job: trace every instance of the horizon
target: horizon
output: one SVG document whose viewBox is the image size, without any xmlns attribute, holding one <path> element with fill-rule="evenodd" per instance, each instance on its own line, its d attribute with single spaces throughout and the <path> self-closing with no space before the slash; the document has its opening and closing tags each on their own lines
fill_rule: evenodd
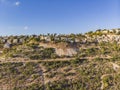
<svg viewBox="0 0 120 90">
<path fill-rule="evenodd" d="M 92 31 L 88 31 L 84 33 L 45 33 L 33 34 L 20 34 L 16 35 L 18 34 L 14 35 L 10 34 L 12 35 L 0 35 L 0 37 L 4 37 L 15 36 L 27 36 L 38 35 L 36 36 L 42 35 L 46 35 L 50 34 L 51 35 L 56 34 L 57 36 L 60 35 L 68 35 L 75 34 L 75 35 L 79 34 L 84 35 L 89 32 L 90 32 Z M 105 30 L 109 31 L 114 30 L 120 30 L 120 28 L 115 28 L 111 29 L 98 29 L 91 32 L 96 32 L 98 30 L 104 31 Z"/>
<path fill-rule="evenodd" d="M 40 0 L 42 1 L 36 0 L 38 1 L 29 0 L 29 2 L 24 0 L 0 0 L 0 14 L 1 12 L 0 21 L 0 36 L 19 35 L 31 35 L 35 34 L 37 35 L 41 34 L 54 33 L 61 34 L 82 33 L 82 34 L 90 31 L 94 31 L 98 29 L 109 29 L 120 28 L 120 17 L 119 19 L 120 13 L 120 1 L 118 0 L 110 0 L 112 1 L 106 0 L 102 0 L 98 1 L 94 0 L 80 0 L 82 1 L 76 0 L 71 0 L 67 1 L 61 0 L 50 0 L 52 1 L 46 0 Z"/>
</svg>

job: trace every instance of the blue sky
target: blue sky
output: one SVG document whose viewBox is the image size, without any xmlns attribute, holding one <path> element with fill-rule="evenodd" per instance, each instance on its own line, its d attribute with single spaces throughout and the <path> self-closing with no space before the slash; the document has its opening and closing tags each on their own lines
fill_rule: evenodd
<svg viewBox="0 0 120 90">
<path fill-rule="evenodd" d="M 12 35 L 29 34 L 33 34 L 59 33 L 66 33 L 64 34 L 73 33 L 84 33 L 88 31 L 99 29 L 105 29 L 103 28 L 109 29 L 116 28 L 120 28 L 120 0 L 0 0 L 0 35 Z"/>
</svg>

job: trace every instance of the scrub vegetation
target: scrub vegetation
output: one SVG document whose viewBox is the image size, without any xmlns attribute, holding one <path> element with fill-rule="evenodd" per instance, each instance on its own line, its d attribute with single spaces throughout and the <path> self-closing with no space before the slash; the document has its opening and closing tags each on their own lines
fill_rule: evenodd
<svg viewBox="0 0 120 90">
<path fill-rule="evenodd" d="M 20 36 L 16 36 L 0 37 L 0 90 L 120 90 L 120 82 L 119 84 L 120 78 L 120 45 L 119 43 L 120 39 L 119 32 L 120 34 L 119 29 L 115 29 L 111 30 L 98 30 L 94 32 L 89 32 L 83 35 L 83 34 L 58 35 L 56 34 L 40 35 Z"/>
</svg>

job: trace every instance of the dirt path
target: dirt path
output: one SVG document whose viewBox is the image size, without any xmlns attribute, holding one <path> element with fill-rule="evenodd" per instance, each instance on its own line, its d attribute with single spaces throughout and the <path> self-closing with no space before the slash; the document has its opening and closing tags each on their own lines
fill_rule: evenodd
<svg viewBox="0 0 120 90">
<path fill-rule="evenodd" d="M 115 70 L 113 71 L 117 71 L 115 73 L 107 74 L 102 75 L 101 78 L 101 90 L 103 90 L 105 86 L 104 82 L 103 81 L 104 78 L 111 75 L 111 76 L 115 76 L 113 75 L 119 73 L 118 71 L 120 68 L 120 66 L 118 64 L 111 62 L 108 63 L 111 65 L 113 66 L 111 67 Z"/>
<path fill-rule="evenodd" d="M 44 71 L 42 70 L 44 70 L 41 65 L 39 65 L 40 69 L 41 69 L 39 73 L 40 76 L 42 81 L 43 89 L 44 90 L 46 90 L 45 84 L 45 80 Z"/>
<path fill-rule="evenodd" d="M 117 71 L 118 71 L 118 70 L 120 67 L 118 64 L 111 62 L 109 63 L 112 64 L 114 70 Z"/>
<path fill-rule="evenodd" d="M 16 58 L 6 59 L 2 58 L 1 60 L 0 58 L 0 63 L 8 63 L 9 62 L 14 63 L 25 62 L 23 63 L 32 62 L 37 62 L 35 63 L 40 62 L 45 62 L 58 61 L 69 61 L 74 59 L 76 58 L 62 58 L 52 59 L 38 60 L 33 60 L 21 58 Z M 96 58 L 98 58 L 109 59 L 113 57 L 84 57 L 79 59 L 82 59 L 80 60 L 84 59 L 88 60 L 92 60 Z"/>
<path fill-rule="evenodd" d="M 25 63 L 30 62 L 36 62 L 34 63 L 41 62 L 45 62 L 48 61 L 46 62 L 57 61 L 67 61 L 75 59 L 76 58 L 65 58 L 61 59 L 61 58 L 56 59 L 52 59 L 40 60 L 33 60 L 21 58 L 16 58 L 18 59 L 0 59 L 0 63 L 9 63 L 7 62 L 13 63 L 17 63 L 21 62 Z"/>
</svg>

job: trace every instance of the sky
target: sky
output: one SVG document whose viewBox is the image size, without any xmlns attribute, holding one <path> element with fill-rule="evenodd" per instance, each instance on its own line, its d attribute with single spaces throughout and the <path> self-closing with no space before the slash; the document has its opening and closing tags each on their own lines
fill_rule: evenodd
<svg viewBox="0 0 120 90">
<path fill-rule="evenodd" d="M 41 34 L 54 33 L 61 34 L 80 33 L 84 33 L 90 31 L 94 31 L 98 29 L 107 29 L 120 28 L 120 0 L 0 0 L 0 35 L 16 35 L 37 34 Z"/>
</svg>

